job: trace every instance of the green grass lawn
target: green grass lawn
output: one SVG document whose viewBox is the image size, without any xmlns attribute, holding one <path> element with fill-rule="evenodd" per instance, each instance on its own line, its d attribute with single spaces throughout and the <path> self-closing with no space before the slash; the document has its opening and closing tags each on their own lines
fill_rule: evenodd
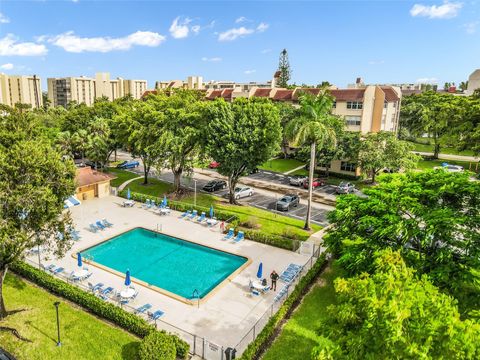
<svg viewBox="0 0 480 360">
<path fill-rule="evenodd" d="M 283 173 L 294 169 L 304 165 L 304 163 L 298 160 L 292 159 L 273 159 L 266 162 L 258 168 L 268 171 Z"/>
<path fill-rule="evenodd" d="M 416 140 L 418 141 L 413 143 L 415 147 L 414 151 L 422 152 L 426 152 L 433 153 L 434 151 L 434 147 L 433 142 L 429 142 L 429 140 L 425 138 L 420 138 Z M 440 153 L 442 154 L 446 154 L 466 156 L 473 156 L 473 151 L 469 150 L 459 151 L 457 149 L 443 145 L 440 148 Z"/>
<path fill-rule="evenodd" d="M 130 189 L 130 191 L 145 194 L 150 196 L 163 197 L 164 194 L 169 193 L 173 191 L 173 185 L 153 178 L 149 178 L 147 186 L 143 184 L 143 177 L 133 181 L 126 187 Z"/>
<path fill-rule="evenodd" d="M 117 178 L 111 181 L 111 186 L 116 187 L 117 187 L 124 183 L 126 181 L 137 177 L 140 176 L 136 174 L 131 172 L 120 169 L 112 168 L 108 168 L 108 173 L 115 175 Z"/>
<path fill-rule="evenodd" d="M 262 360 L 303 360 L 311 358 L 311 352 L 314 347 L 318 345 L 318 337 L 316 332 L 327 313 L 327 307 L 334 302 L 335 296 L 333 285 L 333 280 L 337 277 L 342 275 L 342 269 L 335 265 L 327 269 L 320 277 L 318 282 L 305 297 L 300 305 L 284 326 L 280 334 L 273 343 L 262 358 Z"/>
<path fill-rule="evenodd" d="M 5 301 L 8 310 L 26 309 L 24 311 L 9 315 L 0 325 L 16 328 L 21 335 L 31 340 L 31 343 L 21 341 L 8 332 L 0 332 L 0 345 L 20 360 L 28 360 L 101 359 L 137 359 L 139 339 L 132 335 L 118 328 L 114 327 L 61 299 L 11 274 L 7 274 L 4 289 Z M 54 304 L 56 300 L 61 302 L 59 309 L 62 347 L 56 347 L 57 336 L 56 317 Z"/>
<path fill-rule="evenodd" d="M 478 163 L 463 161 L 462 161 L 438 159 L 436 160 L 421 160 L 418 162 L 417 169 L 422 170 L 427 170 L 432 169 L 437 166 L 441 166 L 442 163 L 446 162 L 449 164 L 462 166 L 467 170 L 471 169 L 472 171 L 476 171 L 476 172 L 480 171 L 480 164 L 479 166 Z M 477 166 L 478 166 L 477 171 L 475 170 Z"/>
</svg>

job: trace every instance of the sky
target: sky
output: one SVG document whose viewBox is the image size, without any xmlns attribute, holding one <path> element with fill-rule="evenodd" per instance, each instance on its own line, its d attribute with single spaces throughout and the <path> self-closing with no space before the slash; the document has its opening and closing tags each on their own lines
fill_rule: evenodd
<svg viewBox="0 0 480 360">
<path fill-rule="evenodd" d="M 41 77 L 44 89 L 48 77 L 78 76 L 83 75 L 93 77 L 96 72 L 109 72 L 112 78 L 146 79 L 150 89 L 157 80 L 185 79 L 190 75 L 203 76 L 204 80 L 229 80 L 244 82 L 270 80 L 278 66 L 279 54 L 286 47 L 293 75 L 290 82 L 312 84 L 328 81 L 342 88 L 361 76 L 366 83 L 405 83 L 426 82 L 437 83 L 466 81 L 473 70 L 480 67 L 480 1 L 441 1 L 232 1 L 104 1 L 86 0 L 44 1 L 0 0 L 0 71 L 9 74 L 35 74 Z"/>
</svg>

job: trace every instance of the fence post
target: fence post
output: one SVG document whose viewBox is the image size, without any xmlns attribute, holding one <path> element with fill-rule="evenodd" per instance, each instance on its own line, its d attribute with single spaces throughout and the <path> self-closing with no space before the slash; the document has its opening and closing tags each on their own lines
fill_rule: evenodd
<svg viewBox="0 0 480 360">
<path fill-rule="evenodd" d="M 224 349 L 222 345 L 221 347 L 221 360 L 223 360 L 224 356 Z"/>
<path fill-rule="evenodd" d="M 196 350 L 196 336 L 194 333 L 193 338 L 194 342 L 193 343 L 193 354 L 195 354 Z"/>
<path fill-rule="evenodd" d="M 203 338 L 202 345 L 202 359 L 205 359 L 205 338 Z"/>
</svg>

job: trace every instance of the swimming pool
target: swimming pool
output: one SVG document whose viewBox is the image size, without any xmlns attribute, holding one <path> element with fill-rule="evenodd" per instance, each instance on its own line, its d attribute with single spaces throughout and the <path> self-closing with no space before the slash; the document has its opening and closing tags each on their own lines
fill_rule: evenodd
<svg viewBox="0 0 480 360">
<path fill-rule="evenodd" d="M 142 228 L 135 228 L 81 252 L 82 256 L 92 258 L 93 262 L 122 273 L 129 269 L 132 277 L 139 280 L 187 299 L 197 298 L 193 291 L 197 290 L 200 298 L 204 298 L 209 292 L 248 261 L 247 258 L 228 253 L 162 234 Z"/>
</svg>

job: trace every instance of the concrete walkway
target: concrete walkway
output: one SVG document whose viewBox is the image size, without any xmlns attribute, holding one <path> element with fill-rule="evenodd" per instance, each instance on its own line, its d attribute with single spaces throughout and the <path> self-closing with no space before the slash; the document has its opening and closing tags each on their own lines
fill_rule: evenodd
<svg viewBox="0 0 480 360">
<path fill-rule="evenodd" d="M 122 191 L 127 185 L 135 180 L 143 178 L 143 176 L 138 176 L 140 177 L 136 177 L 128 180 L 123 183 L 118 187 L 118 191 Z"/>
<path fill-rule="evenodd" d="M 305 168 L 305 165 L 302 165 L 298 167 L 283 173 L 284 175 L 288 175 L 294 172 Z"/>
</svg>

